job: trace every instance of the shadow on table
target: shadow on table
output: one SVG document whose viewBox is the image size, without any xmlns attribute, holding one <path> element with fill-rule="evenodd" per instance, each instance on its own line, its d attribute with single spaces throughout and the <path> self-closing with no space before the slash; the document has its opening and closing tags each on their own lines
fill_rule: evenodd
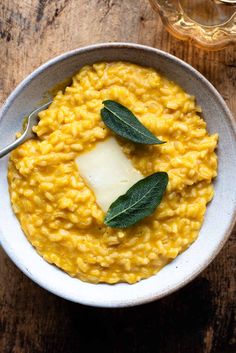
<svg viewBox="0 0 236 353">
<path fill-rule="evenodd" d="M 214 313 L 214 307 L 211 290 L 207 279 L 203 278 L 196 280 L 186 287 L 168 297 L 158 301 L 140 306 L 121 309 L 110 309 L 92 308 L 65 302 L 63 311 L 66 318 L 63 336 L 69 338 L 68 345 L 64 351 L 69 353 L 80 352 L 96 352 L 100 351 L 104 353 L 122 352 L 163 353 L 199 353 L 203 351 L 207 339 L 205 330 L 210 325 L 211 319 Z"/>
</svg>

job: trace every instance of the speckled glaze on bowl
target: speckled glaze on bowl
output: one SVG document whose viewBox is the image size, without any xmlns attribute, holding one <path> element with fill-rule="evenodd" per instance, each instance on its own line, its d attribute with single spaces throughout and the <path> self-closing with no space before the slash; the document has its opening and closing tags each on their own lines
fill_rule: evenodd
<svg viewBox="0 0 236 353">
<path fill-rule="evenodd" d="M 9 97 L 0 112 L 0 148 L 13 140 L 15 132 L 21 128 L 23 117 L 37 107 L 47 91 L 57 84 L 65 80 L 79 70 L 82 66 L 100 61 L 112 61 L 121 60 L 133 62 L 141 65 L 153 67 L 178 84 L 191 94 L 195 95 L 198 103 L 203 108 L 203 115 L 207 123 L 210 133 L 218 132 L 220 137 L 218 150 L 219 164 L 219 175 L 215 182 L 215 196 L 213 200 L 208 206 L 204 222 L 197 241 L 187 250 L 155 275 L 132 285 L 122 283 L 113 285 L 103 284 L 90 284 L 71 277 L 59 269 L 43 260 L 37 253 L 25 237 L 11 207 L 8 190 L 7 175 L 7 166 L 8 158 L 0 159 L 0 229 L 1 245 L 12 260 L 27 276 L 44 288 L 53 293 L 64 298 L 75 302 L 93 306 L 108 307 L 125 307 L 149 302 L 163 297 L 182 287 L 196 277 L 214 258 L 223 246 L 229 235 L 234 223 L 236 210 L 236 190 L 235 186 L 236 164 L 236 132 L 235 123 L 224 101 L 212 85 L 198 72 L 186 63 L 171 55 L 159 50 L 135 44 L 121 43 L 109 43 L 89 46 L 66 53 L 47 62 L 32 73 L 22 82 L 18 86 Z"/>
</svg>

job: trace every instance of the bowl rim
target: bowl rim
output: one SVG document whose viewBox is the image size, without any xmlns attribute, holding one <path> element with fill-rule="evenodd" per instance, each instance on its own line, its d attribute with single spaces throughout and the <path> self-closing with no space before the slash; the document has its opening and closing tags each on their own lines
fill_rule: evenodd
<svg viewBox="0 0 236 353">
<path fill-rule="evenodd" d="M 99 49 L 115 48 L 134 49 L 157 54 L 163 58 L 183 67 L 206 85 L 211 93 L 217 98 L 225 113 L 225 115 L 229 121 L 229 122 L 236 139 L 236 122 L 234 118 L 221 95 L 211 83 L 198 71 L 189 64 L 175 56 L 162 50 L 148 46 L 134 43 L 124 42 L 107 42 L 94 44 L 71 50 L 52 58 L 41 65 L 33 71 L 24 79 L 20 82 L 7 98 L 0 109 L 0 122 L 5 113 L 18 96 L 22 89 L 26 87 L 33 78 L 37 76 L 47 68 L 69 57 L 77 56 L 79 54 L 92 51 Z M 134 306 L 151 302 L 162 298 L 174 292 L 183 287 L 197 277 L 215 258 L 223 247 L 230 235 L 236 222 L 236 204 L 231 218 L 222 240 L 217 245 L 212 253 L 195 270 L 188 275 L 179 283 L 173 287 L 169 287 L 162 291 L 151 296 L 147 294 L 143 297 L 135 299 L 126 299 L 124 303 L 121 298 L 120 302 L 108 302 L 100 304 L 90 300 L 81 300 L 78 298 L 72 298 L 52 287 L 46 281 L 42 281 L 37 278 L 28 271 L 11 250 L 3 240 L 0 244 L 6 253 L 17 267 L 28 277 L 39 286 L 56 295 L 62 298 L 73 302 L 96 307 L 113 308 Z M 0 241 L 2 237 L 2 233 L 0 229 Z"/>
</svg>

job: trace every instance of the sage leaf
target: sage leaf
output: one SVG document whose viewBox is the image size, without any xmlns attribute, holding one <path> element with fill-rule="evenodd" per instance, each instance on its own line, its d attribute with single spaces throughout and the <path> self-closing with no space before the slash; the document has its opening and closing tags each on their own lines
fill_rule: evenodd
<svg viewBox="0 0 236 353">
<path fill-rule="evenodd" d="M 104 106 L 101 110 L 102 119 L 106 126 L 108 127 L 120 136 L 136 143 L 143 144 L 163 144 L 164 142 L 160 140 L 142 124 L 130 110 L 124 106 L 117 102 L 110 100 L 103 101 Z"/>
<path fill-rule="evenodd" d="M 157 172 L 139 181 L 132 186 L 127 192 L 116 199 L 111 205 L 105 217 L 104 223 L 109 226 L 115 228 L 126 228 L 136 223 L 145 217 L 149 215 L 154 212 L 154 211 L 160 203 L 167 186 L 168 182 L 168 174 L 165 172 Z"/>
</svg>

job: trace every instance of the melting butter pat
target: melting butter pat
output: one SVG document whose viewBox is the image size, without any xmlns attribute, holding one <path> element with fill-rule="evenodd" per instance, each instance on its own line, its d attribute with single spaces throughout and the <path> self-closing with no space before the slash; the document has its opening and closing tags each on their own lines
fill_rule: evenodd
<svg viewBox="0 0 236 353">
<path fill-rule="evenodd" d="M 121 147 L 118 143 L 115 138 L 110 138 L 102 142 L 96 144 L 95 148 L 88 152 L 82 154 L 75 159 L 81 176 L 85 181 L 88 186 L 95 194 L 97 204 L 101 207 L 104 212 L 106 212 L 111 204 L 120 196 L 127 192 L 127 190 L 137 182 L 143 178 L 143 176 L 139 171 L 135 169 L 131 162 L 123 152 Z"/>
</svg>

